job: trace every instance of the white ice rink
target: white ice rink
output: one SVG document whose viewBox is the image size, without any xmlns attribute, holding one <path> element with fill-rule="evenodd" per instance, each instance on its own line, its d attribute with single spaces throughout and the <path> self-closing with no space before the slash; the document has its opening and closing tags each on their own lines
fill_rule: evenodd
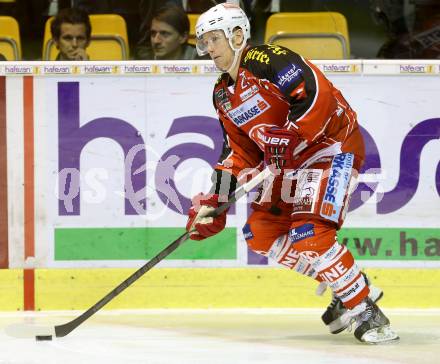
<svg viewBox="0 0 440 364">
<path fill-rule="evenodd" d="M 335 364 L 440 363 L 440 310 L 385 310 L 401 338 L 400 342 L 386 345 L 369 345 L 358 343 L 350 332 L 330 335 L 320 321 L 321 311 L 315 310 L 147 310 L 143 311 L 110 311 L 99 313 L 84 323 L 66 337 L 47 342 L 37 342 L 31 339 L 19 339 L 8 336 L 4 329 L 12 324 L 25 323 L 32 325 L 55 325 L 64 323 L 76 317 L 81 312 L 43 313 L 0 313 L 0 364 L 71 364 L 113 363 L 118 364 L 142 363 L 147 364 L 219 364 L 330 363 Z"/>
</svg>

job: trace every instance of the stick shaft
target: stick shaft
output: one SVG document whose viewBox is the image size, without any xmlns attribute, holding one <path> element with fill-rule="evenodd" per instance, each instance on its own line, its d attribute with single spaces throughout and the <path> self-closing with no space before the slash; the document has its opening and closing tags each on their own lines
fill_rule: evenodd
<svg viewBox="0 0 440 364">
<path fill-rule="evenodd" d="M 142 276 L 174 251 L 189 238 L 190 232 L 186 232 L 178 238 L 160 252 L 116 287 L 100 300 L 78 317 L 64 324 L 55 326 L 54 328 L 56 337 L 63 337 L 67 335 L 98 311 L 136 281 Z M 270 175 L 270 171 L 266 169 L 253 178 L 253 179 L 239 187 L 236 191 L 229 196 L 228 202 L 227 202 L 215 210 L 215 214 L 218 215 L 239 199 L 245 195 L 262 182 Z"/>
<path fill-rule="evenodd" d="M 190 233 L 186 232 L 177 239 L 131 275 L 95 304 L 82 314 L 73 320 L 65 324 L 55 326 L 55 331 L 56 337 L 64 337 L 85 321 L 132 284 L 175 250 L 185 241 L 188 239 Z"/>
</svg>

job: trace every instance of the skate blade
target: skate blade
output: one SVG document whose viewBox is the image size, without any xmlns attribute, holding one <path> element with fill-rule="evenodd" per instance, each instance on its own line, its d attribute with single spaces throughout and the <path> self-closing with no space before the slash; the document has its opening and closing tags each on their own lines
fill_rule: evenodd
<svg viewBox="0 0 440 364">
<path fill-rule="evenodd" d="M 368 344 L 385 344 L 392 343 L 396 342 L 400 340 L 399 336 L 387 325 L 379 328 L 372 329 L 364 333 L 365 334 L 361 337 L 361 341 Z"/>
<path fill-rule="evenodd" d="M 348 315 L 348 310 L 338 318 L 326 325 L 327 325 L 331 334 L 338 334 L 344 331 L 350 327 L 354 321 L 352 316 Z M 383 296 L 383 292 L 380 288 L 370 285 L 370 292 L 369 297 L 375 302 L 379 301 Z M 319 286 L 315 294 L 320 295 L 318 292 Z"/>
<path fill-rule="evenodd" d="M 329 330 L 331 334 L 338 334 L 349 328 L 351 324 L 350 319 L 345 318 L 344 313 L 341 317 L 331 322 L 328 326 Z"/>
</svg>

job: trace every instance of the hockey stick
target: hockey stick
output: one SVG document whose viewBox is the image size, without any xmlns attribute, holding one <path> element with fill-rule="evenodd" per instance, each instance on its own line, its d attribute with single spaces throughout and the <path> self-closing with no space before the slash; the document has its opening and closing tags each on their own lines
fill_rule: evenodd
<svg viewBox="0 0 440 364">
<path fill-rule="evenodd" d="M 174 251 L 189 238 L 190 232 L 186 232 L 178 238 L 130 276 L 91 307 L 79 316 L 65 324 L 57 325 L 53 327 L 29 326 L 19 324 L 11 325 L 5 330 L 8 335 L 16 337 L 35 337 L 40 340 L 51 340 L 52 336 L 63 337 L 67 335 L 98 311 L 136 281 L 142 276 Z M 230 195 L 227 202 L 215 210 L 211 216 L 215 216 L 221 213 L 239 199 L 245 195 L 271 175 L 271 173 L 267 167 L 248 182 L 243 184 Z"/>
</svg>

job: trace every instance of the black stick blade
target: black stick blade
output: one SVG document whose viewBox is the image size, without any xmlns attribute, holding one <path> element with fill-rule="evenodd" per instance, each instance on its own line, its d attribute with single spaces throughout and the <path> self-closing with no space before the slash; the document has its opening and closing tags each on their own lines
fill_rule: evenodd
<svg viewBox="0 0 440 364">
<path fill-rule="evenodd" d="M 34 338 L 38 341 L 51 341 L 52 339 L 52 335 L 38 335 Z"/>
</svg>

